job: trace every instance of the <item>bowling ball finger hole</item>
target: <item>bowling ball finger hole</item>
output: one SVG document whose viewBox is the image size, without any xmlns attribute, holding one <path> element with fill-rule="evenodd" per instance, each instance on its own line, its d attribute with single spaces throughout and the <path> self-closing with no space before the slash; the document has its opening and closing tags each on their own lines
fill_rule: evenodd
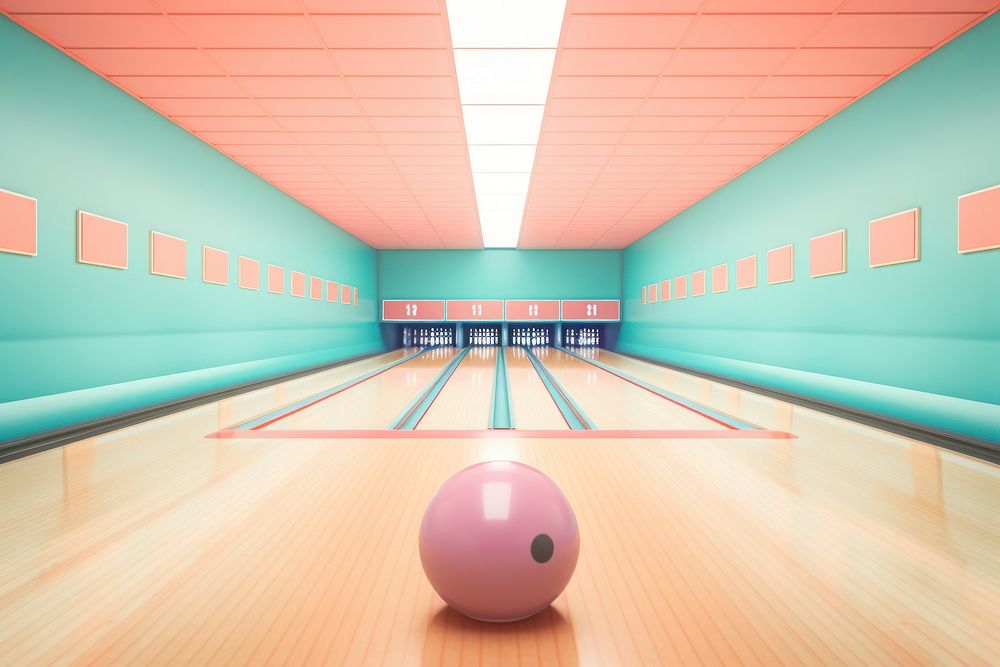
<svg viewBox="0 0 1000 667">
<path fill-rule="evenodd" d="M 554 551 L 554 544 L 550 536 L 543 533 L 538 535 L 533 539 L 530 547 L 530 551 L 533 559 L 539 563 L 546 563 L 552 558 Z"/>
</svg>

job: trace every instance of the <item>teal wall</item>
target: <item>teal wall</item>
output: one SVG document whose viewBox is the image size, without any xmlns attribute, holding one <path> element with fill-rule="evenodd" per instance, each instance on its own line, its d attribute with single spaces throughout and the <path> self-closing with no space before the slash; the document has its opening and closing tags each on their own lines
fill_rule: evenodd
<svg viewBox="0 0 1000 667">
<path fill-rule="evenodd" d="M 488 249 L 480 250 L 411 251 L 407 250 L 378 251 L 379 294 L 381 299 L 432 298 L 454 299 L 473 298 L 515 299 L 522 298 L 560 299 L 585 298 L 621 299 L 622 252 L 617 250 L 530 250 Z"/>
<path fill-rule="evenodd" d="M 1000 14 L 964 34 L 737 179 L 626 249 L 624 256 L 625 321 L 620 337 L 620 349 L 703 370 L 719 373 L 985 439 L 1000 440 L 1000 249 L 963 255 L 957 254 L 957 196 L 1000 183 Z M 913 207 L 921 207 L 921 259 L 917 262 L 873 269 L 867 266 L 867 221 Z M 641 306 L 640 286 L 724 262 L 730 262 L 730 292 Z M 809 278 L 809 237 L 847 227 L 848 272 L 839 276 Z M 791 242 L 795 244 L 795 281 L 766 286 L 766 250 Z M 757 289 L 733 291 L 734 259 L 757 253 L 759 276 Z"/>
<path fill-rule="evenodd" d="M 380 349 L 376 312 L 375 252 L 71 59 L 0 16 L 0 188 L 37 197 L 39 249 L 37 258 L 0 253 L 0 403 L 0 440 Z M 358 286 L 360 306 L 352 307 L 237 288 L 235 262 L 239 254 Z M 129 268 L 123 271 L 75 263 L 75 211 L 80 208 L 129 223 Z M 180 236 L 188 240 L 188 280 L 178 280 L 149 274 L 149 230 Z M 230 250 L 230 286 L 215 286 L 201 282 L 201 244 Z"/>
</svg>

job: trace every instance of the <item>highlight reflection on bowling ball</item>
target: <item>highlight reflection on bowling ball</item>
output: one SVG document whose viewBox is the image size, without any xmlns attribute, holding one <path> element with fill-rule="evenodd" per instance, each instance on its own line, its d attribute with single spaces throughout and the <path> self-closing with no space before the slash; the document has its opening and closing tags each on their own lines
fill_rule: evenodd
<svg viewBox="0 0 1000 667">
<path fill-rule="evenodd" d="M 420 530 L 419 547 L 422 565 L 433 588 L 455 610 L 478 620 L 502 622 L 526 618 L 547 607 L 562 591 L 572 576 L 579 553 L 579 532 L 574 513 L 557 485 L 537 469 L 517 462 L 494 461 L 477 464 L 462 470 L 445 482 L 428 505 Z"/>
</svg>

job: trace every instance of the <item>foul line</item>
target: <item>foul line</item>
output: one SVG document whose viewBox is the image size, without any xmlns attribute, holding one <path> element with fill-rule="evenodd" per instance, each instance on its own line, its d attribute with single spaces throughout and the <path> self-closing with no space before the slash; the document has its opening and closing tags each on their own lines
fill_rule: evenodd
<svg viewBox="0 0 1000 667">
<path fill-rule="evenodd" d="M 260 439 L 277 440 L 300 439 L 341 440 L 368 439 L 569 439 L 575 440 L 586 439 L 594 440 L 609 439 L 667 439 L 674 440 L 687 439 L 710 440 L 790 440 L 798 437 L 786 431 L 717 429 L 711 430 L 638 430 L 616 429 L 572 430 L 507 430 L 495 429 L 461 430 L 456 429 L 414 430 L 359 429 L 351 430 L 325 430 L 321 429 L 291 430 L 236 430 L 228 429 L 209 434 L 206 438 L 219 439 Z"/>
</svg>

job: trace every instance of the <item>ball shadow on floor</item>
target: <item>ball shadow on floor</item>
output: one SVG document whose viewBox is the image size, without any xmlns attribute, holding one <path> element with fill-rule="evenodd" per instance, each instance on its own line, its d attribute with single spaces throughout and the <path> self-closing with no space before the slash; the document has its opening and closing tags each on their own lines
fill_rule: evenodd
<svg viewBox="0 0 1000 667">
<path fill-rule="evenodd" d="M 421 665 L 481 663 L 509 664 L 513 663 L 576 666 L 579 662 L 572 625 L 559 610 L 551 606 L 529 618 L 509 623 L 493 623 L 474 620 L 446 606 L 442 606 L 431 618 L 427 626 Z"/>
</svg>

